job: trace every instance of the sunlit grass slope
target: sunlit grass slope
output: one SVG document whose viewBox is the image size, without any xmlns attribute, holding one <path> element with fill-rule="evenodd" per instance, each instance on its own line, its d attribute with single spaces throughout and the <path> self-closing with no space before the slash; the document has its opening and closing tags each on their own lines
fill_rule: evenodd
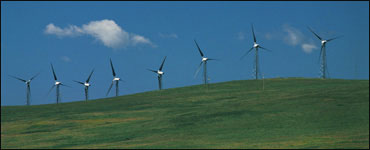
<svg viewBox="0 0 370 150">
<path fill-rule="evenodd" d="M 1 107 L 1 148 L 365 148 L 369 149 L 369 80 L 341 80 L 333 79 L 327 80 L 290 78 L 292 79 L 266 79 L 264 90 L 262 90 L 262 81 L 248 80 L 211 84 L 208 90 L 202 85 L 148 92 L 105 99 L 68 103 L 31 106 L 11 106 Z"/>
</svg>

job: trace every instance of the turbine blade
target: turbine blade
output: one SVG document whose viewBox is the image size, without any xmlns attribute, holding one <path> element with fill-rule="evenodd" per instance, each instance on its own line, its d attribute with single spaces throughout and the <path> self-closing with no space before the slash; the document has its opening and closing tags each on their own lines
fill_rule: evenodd
<svg viewBox="0 0 370 150">
<path fill-rule="evenodd" d="M 322 40 L 322 38 L 318 35 L 309 27 L 306 27 L 320 40 Z"/>
<path fill-rule="evenodd" d="M 208 58 L 207 61 L 209 60 L 213 60 L 220 61 L 220 59 L 218 59 Z"/>
<path fill-rule="evenodd" d="M 162 71 L 163 66 L 166 59 L 166 56 L 165 56 L 163 61 L 162 62 L 161 66 L 160 66 L 159 70 Z"/>
<path fill-rule="evenodd" d="M 38 73 L 31 78 L 30 80 L 32 80 L 40 74 L 40 72 Z"/>
<path fill-rule="evenodd" d="M 108 95 L 112 87 L 114 82 L 112 80 L 112 82 L 106 94 L 106 97 Z"/>
<path fill-rule="evenodd" d="M 146 69 L 152 72 L 157 73 L 157 71 L 150 69 Z"/>
<path fill-rule="evenodd" d="M 199 52 L 200 52 L 201 57 L 205 56 L 204 55 L 201 50 L 198 44 L 194 38 L 194 40 L 195 42 Z"/>
<path fill-rule="evenodd" d="M 335 39 L 343 37 L 344 36 L 338 36 L 327 40 L 327 42 L 331 41 Z"/>
<path fill-rule="evenodd" d="M 56 82 L 57 78 L 57 77 L 54 70 L 52 63 L 51 62 L 51 66 L 53 73 L 53 75 Z"/>
<path fill-rule="evenodd" d="M 110 63 L 112 71 L 113 76 L 115 77 L 116 75 L 112 62 L 112 60 L 110 58 Z"/>
<path fill-rule="evenodd" d="M 26 80 L 20 78 L 10 75 L 9 76 L 24 82 L 26 82 Z"/>
<path fill-rule="evenodd" d="M 61 83 L 60 85 L 65 86 L 70 88 L 72 87 Z"/>
<path fill-rule="evenodd" d="M 84 85 L 84 83 L 82 82 L 73 80 L 74 82 Z"/>
<path fill-rule="evenodd" d="M 267 51 L 272 52 L 272 51 L 261 46 L 258 47 Z"/>
<path fill-rule="evenodd" d="M 56 85 L 53 85 L 48 92 L 47 95 L 49 95 L 52 90 Z"/>
<path fill-rule="evenodd" d="M 202 63 L 200 63 L 198 68 L 196 72 L 195 71 L 194 79 L 196 77 L 201 68 L 201 66 L 203 63 L 203 61 L 200 62 Z"/>
<path fill-rule="evenodd" d="M 94 70 L 95 69 L 93 69 L 88 78 L 86 81 L 86 83 L 88 83 L 92 74 L 93 74 Z"/>
<path fill-rule="evenodd" d="M 240 59 L 240 60 L 244 58 L 246 55 L 252 51 L 254 47 L 250 48 Z"/>
<path fill-rule="evenodd" d="M 254 42 L 256 42 L 256 39 L 254 31 L 253 24 L 251 24 L 252 28 L 252 30 Z"/>
</svg>

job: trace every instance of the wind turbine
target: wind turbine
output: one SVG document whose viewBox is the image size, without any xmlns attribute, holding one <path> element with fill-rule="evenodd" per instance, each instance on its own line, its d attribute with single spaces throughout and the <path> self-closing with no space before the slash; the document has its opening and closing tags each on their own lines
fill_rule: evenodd
<svg viewBox="0 0 370 150">
<path fill-rule="evenodd" d="M 258 77 L 259 69 L 258 52 L 259 47 L 260 48 L 267 51 L 271 51 L 270 50 L 265 48 L 258 44 L 256 39 L 254 31 L 253 24 L 251 25 L 252 27 L 253 38 L 254 42 L 253 47 L 250 48 L 240 59 L 241 59 L 254 49 L 255 49 L 255 78 L 257 81 Z"/>
<path fill-rule="evenodd" d="M 39 73 L 35 75 L 28 80 L 23 79 L 10 75 L 9 76 L 19 80 L 23 82 L 25 82 L 27 88 L 26 91 L 26 103 L 29 107 L 30 103 L 30 95 L 31 97 L 30 83 L 34 78 L 40 74 L 41 73 Z"/>
<path fill-rule="evenodd" d="M 106 96 L 108 95 L 115 81 L 116 89 L 116 96 L 120 95 L 119 94 L 119 81 L 122 81 L 120 78 L 116 77 L 116 75 L 112 62 L 111 58 L 110 61 L 110 63 L 112 71 L 113 79 L 111 84 L 106 94 Z"/>
<path fill-rule="evenodd" d="M 87 102 L 88 98 L 88 89 L 90 85 L 91 87 L 91 84 L 89 82 L 90 79 L 92 74 L 93 74 L 94 70 L 95 69 L 93 69 L 90 74 L 86 81 L 85 82 L 75 81 L 74 79 L 74 82 L 84 85 L 85 89 L 85 99 Z"/>
<path fill-rule="evenodd" d="M 321 48 L 320 52 L 319 61 L 321 60 L 321 68 L 322 78 L 325 79 L 326 79 L 327 70 L 326 55 L 326 43 L 338 38 L 342 36 L 333 37 L 335 38 L 327 39 L 328 40 L 323 39 L 310 28 L 308 26 L 308 28 L 321 42 Z"/>
<path fill-rule="evenodd" d="M 194 41 L 202 58 L 201 63 L 200 63 L 198 68 L 194 76 L 195 77 L 196 77 L 200 69 L 202 64 L 203 64 L 203 70 L 204 80 L 204 84 L 206 85 L 208 84 L 207 75 L 207 62 L 210 60 L 216 60 L 218 59 L 213 59 L 205 57 L 198 44 L 195 39 Z"/>
<path fill-rule="evenodd" d="M 165 56 L 160 67 L 157 71 L 150 69 L 146 69 L 153 72 L 159 75 L 158 76 L 159 90 L 163 89 L 162 88 L 162 75 L 164 75 L 164 72 L 162 70 L 164 63 L 166 59 L 166 56 Z"/>
<path fill-rule="evenodd" d="M 57 80 L 57 77 L 54 70 L 52 63 L 51 62 L 51 66 L 55 82 L 55 83 L 50 89 L 48 93 L 48 95 L 55 86 L 56 86 L 56 101 L 58 105 L 60 101 L 60 93 L 59 89 L 60 87 L 59 88 L 60 85 L 70 87 L 62 83 Z"/>
</svg>

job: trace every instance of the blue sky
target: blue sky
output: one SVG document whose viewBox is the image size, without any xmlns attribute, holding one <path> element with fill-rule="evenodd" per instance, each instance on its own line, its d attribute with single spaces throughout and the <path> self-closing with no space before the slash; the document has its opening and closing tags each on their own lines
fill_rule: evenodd
<svg viewBox="0 0 370 150">
<path fill-rule="evenodd" d="M 52 62 L 59 80 L 72 87 L 61 87 L 62 102 L 67 102 L 84 100 L 83 86 L 76 83 L 71 80 L 85 81 L 93 67 L 95 71 L 91 78 L 90 99 L 103 98 L 113 78 L 108 62 L 111 57 L 118 77 L 122 78 L 125 82 L 120 84 L 120 95 L 156 90 L 158 86 L 156 74 L 145 69 L 158 69 L 163 57 L 168 56 L 164 67 L 163 88 L 183 87 L 202 83 L 201 72 L 197 78 L 193 77 L 201 59 L 193 40 L 195 38 L 207 57 L 222 59 L 218 61 L 209 61 L 208 66 L 209 83 L 214 83 L 235 80 L 253 79 L 253 69 L 254 53 L 251 53 L 242 60 L 238 59 L 253 45 L 251 26 L 253 22 L 258 43 L 273 52 L 260 51 L 260 69 L 266 78 L 287 77 L 296 77 L 319 78 L 320 69 L 318 61 L 320 42 L 307 28 L 308 25 L 323 38 L 342 37 L 327 44 L 327 60 L 330 78 L 347 79 L 369 79 L 369 2 L 5 2 L 1 1 L 1 105 L 25 105 L 26 93 L 25 84 L 8 76 L 12 75 L 27 79 L 40 72 L 39 76 L 31 82 L 32 100 L 32 105 L 55 103 L 55 89 L 46 97 L 47 92 L 54 83 L 50 63 Z M 113 90 L 109 95 L 114 96 Z"/>
</svg>

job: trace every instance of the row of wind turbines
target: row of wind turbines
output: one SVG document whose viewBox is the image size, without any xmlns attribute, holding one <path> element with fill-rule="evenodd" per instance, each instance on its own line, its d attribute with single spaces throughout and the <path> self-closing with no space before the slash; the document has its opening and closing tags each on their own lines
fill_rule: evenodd
<svg viewBox="0 0 370 150">
<path fill-rule="evenodd" d="M 326 55 L 326 44 L 331 41 L 340 37 L 331 38 L 326 40 L 322 38 L 311 29 L 312 28 L 307 27 L 321 42 L 321 48 L 320 52 L 319 61 L 321 61 L 321 66 L 320 70 L 322 79 L 326 79 L 327 70 Z M 252 23 L 251 28 L 254 42 L 253 45 L 240 59 L 243 59 L 247 55 L 253 50 L 255 50 L 255 79 L 258 80 L 259 71 L 258 56 L 259 48 L 271 52 L 271 50 L 263 47 L 259 44 L 257 42 L 256 36 L 255 36 L 253 24 Z M 198 44 L 196 40 L 194 40 L 196 46 L 202 58 L 200 63 L 195 73 L 194 77 L 196 77 L 203 64 L 203 70 L 204 84 L 208 86 L 207 73 L 207 62 L 211 60 L 216 60 L 218 59 L 209 58 L 205 57 L 205 56 Z M 52 91 L 55 86 L 56 88 L 56 104 L 60 103 L 60 86 L 71 87 L 64 84 L 58 80 L 52 64 L 51 62 L 51 67 L 55 83 L 49 90 L 48 95 Z M 107 91 L 106 96 L 109 94 L 114 84 L 115 85 L 116 91 L 116 96 L 120 95 L 119 94 L 119 83 L 124 81 L 118 77 L 117 78 L 113 65 L 111 58 L 110 60 L 110 64 L 112 71 L 113 79 Z M 41 73 L 39 73 L 27 80 L 15 76 L 9 75 L 9 76 L 26 83 L 26 104 L 30 106 L 30 102 L 31 92 L 30 85 L 31 81 L 37 77 Z M 165 73 L 162 71 L 166 58 L 165 56 L 158 70 L 146 69 L 157 74 L 159 89 L 160 91 L 162 88 L 162 77 Z M 78 81 L 74 80 L 73 81 L 84 86 L 85 96 L 85 100 L 88 101 L 88 90 L 91 85 L 89 82 L 91 77 L 95 70 L 93 69 L 85 82 Z"/>
</svg>

